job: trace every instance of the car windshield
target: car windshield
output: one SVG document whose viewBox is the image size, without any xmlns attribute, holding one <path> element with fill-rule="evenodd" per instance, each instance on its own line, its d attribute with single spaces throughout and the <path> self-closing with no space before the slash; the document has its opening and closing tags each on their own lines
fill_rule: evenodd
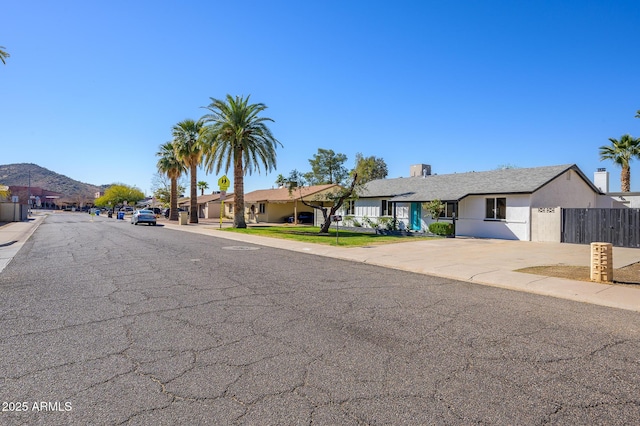
<svg viewBox="0 0 640 426">
<path fill-rule="evenodd" d="M 138 213 L 141 214 L 154 214 L 154 212 L 149 210 L 139 210 Z"/>
</svg>

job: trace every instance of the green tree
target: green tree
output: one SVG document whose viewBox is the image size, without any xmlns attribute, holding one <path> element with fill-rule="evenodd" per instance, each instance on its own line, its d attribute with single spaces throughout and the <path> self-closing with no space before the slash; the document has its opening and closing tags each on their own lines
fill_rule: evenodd
<svg viewBox="0 0 640 426">
<path fill-rule="evenodd" d="M 343 165 L 347 159 L 347 155 L 339 153 L 337 154 L 332 150 L 319 148 L 317 154 L 314 154 L 312 159 L 308 160 L 311 167 L 311 171 L 304 174 L 304 177 L 310 185 L 335 184 L 344 184 L 349 176 L 349 172 Z"/>
<path fill-rule="evenodd" d="M 611 160 L 622 168 L 620 180 L 621 182 L 621 192 L 630 192 L 630 182 L 631 180 L 630 163 L 633 158 L 640 158 L 640 139 L 633 138 L 630 134 L 625 134 L 618 140 L 609 137 L 610 145 L 601 146 L 599 149 L 600 156 L 600 160 Z"/>
<path fill-rule="evenodd" d="M 7 199 L 10 197 L 11 193 L 8 186 L 0 184 L 0 201 L 6 199 Z"/>
<path fill-rule="evenodd" d="M 3 64 L 6 64 L 6 58 L 10 57 L 10 54 L 6 51 L 4 46 L 0 46 L 0 62 L 1 60 Z"/>
<path fill-rule="evenodd" d="M 178 192 L 178 178 L 187 171 L 184 163 L 178 160 L 176 154 L 174 142 L 166 142 L 160 146 L 159 151 L 155 154 L 159 158 L 157 164 L 157 168 L 159 172 L 165 174 L 170 180 L 170 186 L 169 201 L 170 211 L 169 220 L 178 220 L 178 210 L 177 206 Z"/>
<path fill-rule="evenodd" d="M 387 178 L 388 170 L 386 163 L 382 158 L 378 158 L 374 156 L 365 157 L 360 153 L 356 153 L 356 165 L 354 171 L 358 174 L 361 184 L 374 180 Z"/>
<path fill-rule="evenodd" d="M 327 233 L 329 229 L 335 214 L 343 205 L 346 199 L 354 199 L 360 186 L 361 186 L 356 172 L 352 172 L 351 182 L 347 187 L 337 186 L 333 192 L 327 192 L 322 195 L 317 196 L 312 202 L 307 201 L 303 198 L 300 190 L 300 201 L 305 205 L 320 211 L 323 216 L 323 223 L 320 229 L 319 233 Z M 297 188 L 303 188 L 302 183 Z M 294 190 L 290 188 L 290 191 Z"/>
<path fill-rule="evenodd" d="M 120 183 L 115 183 L 105 190 L 105 194 L 101 197 L 95 199 L 94 204 L 101 207 L 108 206 L 115 208 L 124 205 L 125 201 L 128 205 L 132 205 L 145 198 L 144 193 L 139 189 L 135 187 Z"/>
<path fill-rule="evenodd" d="M 204 154 L 208 149 L 207 145 L 206 131 L 203 120 L 195 121 L 191 119 L 186 119 L 176 124 L 172 129 L 173 141 L 176 157 L 189 170 L 190 176 L 190 212 L 189 223 L 198 223 L 197 183 L 197 168 L 201 164 Z"/>
<path fill-rule="evenodd" d="M 198 187 L 201 191 L 201 195 L 204 195 L 204 191 L 210 187 L 206 181 L 198 181 L 197 184 Z"/>
<path fill-rule="evenodd" d="M 276 148 L 283 145 L 273 135 L 266 122 L 274 122 L 271 118 L 258 116 L 268 107 L 261 103 L 249 104 L 250 96 L 243 97 L 227 95 L 225 100 L 210 98 L 211 102 L 206 108 L 212 113 L 205 115 L 202 119 L 208 124 L 210 143 L 210 148 L 205 157 L 205 165 L 208 172 L 215 170 L 216 175 L 222 168 L 227 172 L 233 165 L 234 185 L 234 228 L 246 228 L 246 223 L 244 215 L 244 176 L 251 173 L 255 169 L 260 173 L 260 167 L 264 166 L 266 173 L 276 168 Z"/>
<path fill-rule="evenodd" d="M 445 205 L 438 199 L 423 204 L 425 208 L 432 218 L 438 221 L 439 219 L 440 214 L 444 211 Z"/>
<path fill-rule="evenodd" d="M 287 181 L 286 181 L 285 177 L 281 174 L 280 173 L 277 177 L 275 182 L 278 187 L 281 187 L 285 185 Z"/>
</svg>

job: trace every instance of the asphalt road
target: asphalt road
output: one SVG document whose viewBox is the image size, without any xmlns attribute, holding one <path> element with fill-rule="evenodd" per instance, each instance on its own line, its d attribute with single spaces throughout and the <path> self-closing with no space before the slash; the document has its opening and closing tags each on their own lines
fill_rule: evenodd
<svg viewBox="0 0 640 426">
<path fill-rule="evenodd" d="M 640 420 L 640 313 L 625 311 L 252 245 L 146 225 L 134 226 L 126 222 L 79 213 L 50 215 L 0 276 L 0 394 L 2 401 L 0 424 L 101 425 L 254 424 L 258 425 L 461 424 L 632 424 Z"/>
</svg>

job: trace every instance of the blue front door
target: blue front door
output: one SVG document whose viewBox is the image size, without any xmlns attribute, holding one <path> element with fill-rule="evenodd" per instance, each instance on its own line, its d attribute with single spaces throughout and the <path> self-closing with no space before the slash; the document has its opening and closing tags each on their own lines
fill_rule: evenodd
<svg viewBox="0 0 640 426">
<path fill-rule="evenodd" d="M 421 229 L 421 204 L 419 203 L 412 203 L 411 206 L 411 230 L 418 231 L 422 230 Z"/>
</svg>

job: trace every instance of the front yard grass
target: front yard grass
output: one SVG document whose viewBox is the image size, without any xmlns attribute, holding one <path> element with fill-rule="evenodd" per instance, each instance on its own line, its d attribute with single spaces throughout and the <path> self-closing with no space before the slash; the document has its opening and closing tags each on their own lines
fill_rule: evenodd
<svg viewBox="0 0 640 426">
<path fill-rule="evenodd" d="M 319 235 L 320 228 L 312 226 L 252 226 L 244 229 L 232 228 L 223 228 L 221 231 L 240 233 L 292 240 L 311 243 L 330 245 L 336 246 L 336 230 L 333 226 L 327 234 Z M 338 246 L 351 247 L 356 247 L 405 242 L 409 241 L 434 239 L 440 237 L 429 237 L 416 234 L 409 236 L 391 236 L 339 230 L 338 239 Z"/>
</svg>

